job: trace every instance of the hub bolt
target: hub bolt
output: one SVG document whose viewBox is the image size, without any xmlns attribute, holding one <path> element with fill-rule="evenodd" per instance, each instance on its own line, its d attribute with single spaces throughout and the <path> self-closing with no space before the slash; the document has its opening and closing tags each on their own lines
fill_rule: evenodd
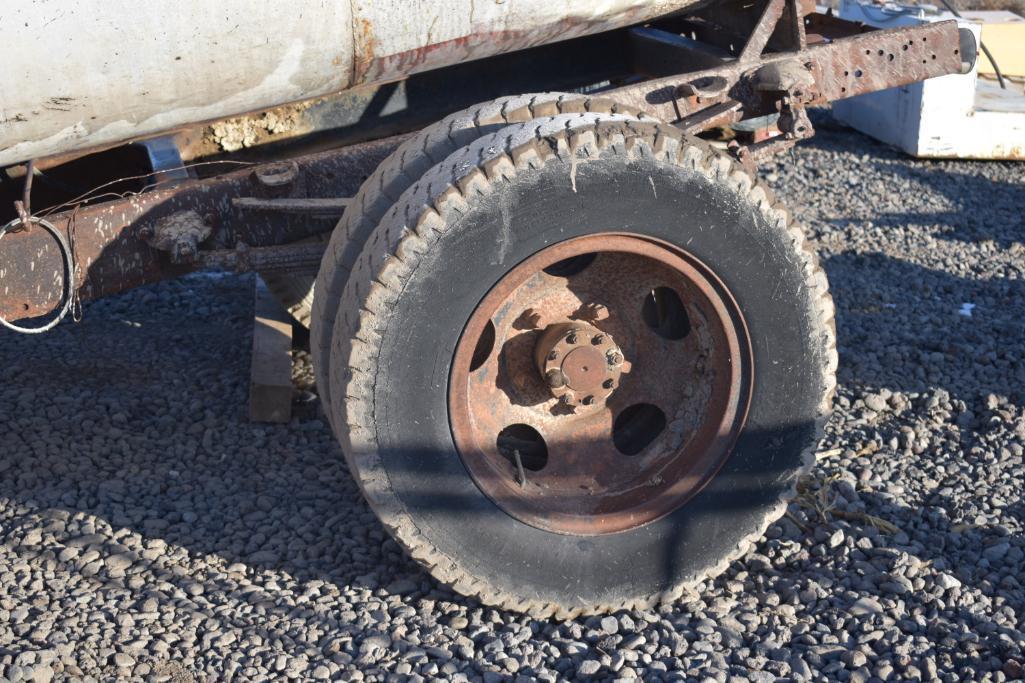
<svg viewBox="0 0 1025 683">
<path fill-rule="evenodd" d="M 627 364 L 621 351 L 610 334 L 596 328 L 588 323 L 567 321 L 547 326 L 538 336 L 534 344 L 534 360 L 542 381 L 555 399 L 566 409 L 583 407 L 590 408 L 602 405 L 619 384 L 619 378 Z"/>
</svg>

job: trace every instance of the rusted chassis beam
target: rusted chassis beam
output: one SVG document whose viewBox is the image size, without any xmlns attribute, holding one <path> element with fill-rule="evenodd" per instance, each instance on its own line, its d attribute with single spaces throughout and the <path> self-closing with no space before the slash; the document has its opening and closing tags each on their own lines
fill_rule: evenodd
<svg viewBox="0 0 1025 683">
<path fill-rule="evenodd" d="M 655 79 L 617 89 L 611 95 L 621 102 L 642 109 L 691 133 L 746 122 L 750 131 L 761 130 L 750 147 L 732 143 L 731 153 L 749 167 L 757 158 L 786 147 L 814 133 L 805 111 L 806 107 L 949 74 L 969 72 L 975 61 L 976 47 L 972 34 L 953 21 L 887 30 L 871 30 L 863 26 L 820 15 L 802 15 L 796 0 L 769 0 L 761 6 L 761 15 L 754 18 L 747 38 L 733 59 L 717 57 L 718 62 L 698 71 Z M 679 46 L 684 55 L 694 51 L 691 43 Z M 784 45 L 782 50 L 765 53 L 767 45 Z"/>
<path fill-rule="evenodd" d="M 827 39 L 795 52 L 772 53 L 752 59 L 741 58 L 706 70 L 648 81 L 615 90 L 615 98 L 644 109 L 664 120 L 677 123 L 715 103 L 733 100 L 743 104 L 736 120 L 767 114 L 765 92 L 766 68 L 793 63 L 812 77 L 800 97 L 805 104 L 820 104 L 953 73 L 961 73 L 974 62 L 974 42 L 967 43 L 970 54 L 963 54 L 962 36 L 954 20 L 925 25 L 867 32 L 834 40 Z"/>
<path fill-rule="evenodd" d="M 335 212 L 321 210 L 319 202 L 311 202 L 312 211 L 297 211 L 297 202 L 284 200 L 281 211 L 266 210 L 268 203 L 251 200 L 235 202 L 236 198 L 274 199 L 351 197 L 362 182 L 404 138 L 393 137 L 299 158 L 289 163 L 249 166 L 207 179 L 186 181 L 133 196 L 61 212 L 47 217 L 60 231 L 71 235 L 77 270 L 76 284 L 82 300 L 94 299 L 206 267 L 244 264 L 248 260 L 245 251 L 232 258 L 240 243 L 255 248 L 288 243 L 333 229 L 338 217 Z M 57 245 L 39 228 L 5 235 L 0 244 L 0 316 L 12 320 L 48 314 L 59 304 L 63 269 Z M 153 248 L 154 232 L 170 217 L 190 213 L 209 230 L 200 253 L 173 258 L 169 250 Z M 250 262 L 258 265 L 262 252 L 255 249 Z"/>
<path fill-rule="evenodd" d="M 75 283 L 82 300 L 97 298 L 204 267 L 309 267 L 318 247 L 302 246 L 296 251 L 266 249 L 332 230 L 342 198 L 353 196 L 364 179 L 402 140 L 395 137 L 302 157 L 284 163 L 248 167 L 204 180 L 186 181 L 139 194 L 52 215 L 47 218 L 71 239 L 76 264 Z M 695 59 L 703 44 L 683 38 L 678 73 L 618 88 L 607 94 L 693 133 L 762 117 L 774 118 L 768 140 L 732 150 L 739 160 L 749 164 L 763 149 L 779 149 L 813 133 L 803 107 L 966 70 L 975 60 L 975 43 L 950 22 L 872 32 L 857 25 L 802 16 L 788 0 L 767 0 L 739 54 L 713 48 Z M 59 306 L 63 268 L 57 245 L 40 228 L 5 235 L 0 243 L 0 315 L 9 321 L 46 314 Z M 674 46 L 643 35 L 637 44 L 651 46 L 663 72 Z M 782 41 L 784 49 L 764 54 L 767 45 L 778 50 Z"/>
</svg>

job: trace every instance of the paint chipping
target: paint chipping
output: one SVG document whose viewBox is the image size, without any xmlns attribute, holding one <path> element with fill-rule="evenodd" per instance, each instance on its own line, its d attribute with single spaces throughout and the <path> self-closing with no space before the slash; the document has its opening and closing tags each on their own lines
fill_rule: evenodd
<svg viewBox="0 0 1025 683">
<path fill-rule="evenodd" d="M 317 103 L 311 101 L 277 108 L 256 115 L 233 118 L 218 122 L 208 127 L 203 138 L 227 153 L 261 144 L 278 135 L 296 131 L 303 124 L 303 113 Z"/>
</svg>

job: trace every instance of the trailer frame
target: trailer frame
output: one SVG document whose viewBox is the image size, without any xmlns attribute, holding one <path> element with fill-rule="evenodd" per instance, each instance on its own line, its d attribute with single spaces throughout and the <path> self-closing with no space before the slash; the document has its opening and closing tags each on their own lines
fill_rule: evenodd
<svg viewBox="0 0 1025 683">
<path fill-rule="evenodd" d="M 26 196 L 0 242 L 0 317 L 8 321 L 52 315 L 66 307 L 66 297 L 90 300 L 201 269 L 258 270 L 316 270 L 324 246 L 303 241 L 329 232 L 364 178 L 406 138 L 401 134 L 289 157 L 287 147 L 279 152 L 284 159 L 261 164 L 224 158 L 218 168 L 233 169 L 210 177 L 181 180 L 166 169 L 161 181 L 143 191 L 104 201 L 102 192 L 32 215 L 31 202 L 32 162 L 26 172 Z M 753 3 L 734 2 L 710 6 L 689 15 L 609 34 L 605 39 L 627 45 L 633 73 L 615 83 L 577 85 L 697 135 L 720 129 L 730 130 L 729 153 L 749 169 L 761 160 L 815 134 L 806 107 L 948 74 L 968 72 L 975 61 L 975 42 L 972 34 L 952 21 L 890 30 L 877 30 L 818 13 L 802 0 L 764 0 Z M 67 236 L 65 247 L 27 219 L 37 214 Z M 414 130 L 422 124 L 413 114 L 399 129 Z M 57 161 L 41 159 L 33 162 L 42 168 Z"/>
</svg>

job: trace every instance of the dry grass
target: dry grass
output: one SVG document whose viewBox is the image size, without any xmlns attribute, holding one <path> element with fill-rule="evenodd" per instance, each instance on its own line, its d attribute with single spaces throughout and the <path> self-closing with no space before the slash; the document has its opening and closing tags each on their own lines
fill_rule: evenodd
<svg viewBox="0 0 1025 683">
<path fill-rule="evenodd" d="M 818 517 L 822 523 L 828 523 L 832 517 L 870 525 L 885 534 L 896 534 L 900 529 L 887 520 L 862 512 L 852 512 L 835 508 L 836 495 L 831 490 L 831 484 L 840 479 L 840 474 L 832 474 L 820 479 L 814 479 L 810 476 L 800 479 L 797 486 L 798 495 L 793 501 L 808 512 L 810 517 Z M 785 515 L 807 534 L 811 531 L 807 526 L 788 511 Z"/>
</svg>

